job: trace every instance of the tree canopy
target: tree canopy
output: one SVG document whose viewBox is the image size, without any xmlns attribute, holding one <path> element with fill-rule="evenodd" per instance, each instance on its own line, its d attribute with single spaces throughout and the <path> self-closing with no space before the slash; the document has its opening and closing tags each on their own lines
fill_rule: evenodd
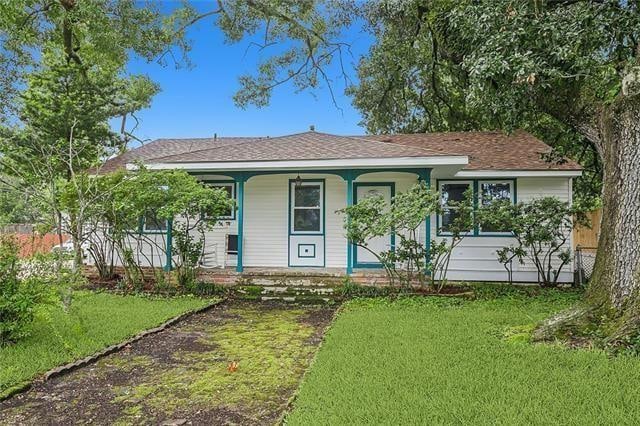
<svg viewBox="0 0 640 426">
<path fill-rule="evenodd" d="M 440 130 L 527 129 L 556 147 L 556 154 L 570 155 L 587 166 L 586 178 L 578 184 L 579 193 L 599 195 L 602 175 L 603 220 L 599 254 L 583 317 L 596 321 L 610 320 L 607 333 L 614 341 L 624 340 L 640 329 L 640 278 L 636 275 L 640 267 L 640 210 L 640 77 L 640 0 L 383 0 L 359 3 L 348 0 L 229 0 L 201 8 L 188 3 L 164 15 L 156 4 L 124 0 L 18 0 L 0 3 L 0 123 L 5 124 L 2 137 L 4 154 L 16 146 L 16 155 L 26 155 L 32 147 L 55 147 L 76 141 L 98 140 L 101 146 L 80 148 L 88 157 L 79 162 L 64 160 L 66 170 L 50 176 L 69 181 L 69 172 L 98 160 L 113 144 L 115 135 L 107 126 L 108 118 L 134 116 L 136 110 L 148 104 L 157 87 L 145 77 L 128 74 L 126 63 L 133 55 L 150 60 L 181 62 L 189 49 L 185 31 L 194 23 L 211 17 L 230 43 L 248 39 L 266 53 L 255 74 L 240 76 L 240 89 L 234 99 L 239 106 L 266 105 L 274 87 L 291 82 L 298 91 L 325 84 L 332 91 L 335 83 L 326 71 L 331 62 L 343 68 L 350 48 L 341 38 L 345 29 L 360 24 L 375 37 L 373 45 L 357 66 L 360 81 L 351 86 L 345 71 L 341 75 L 370 132 L 419 132 Z M 11 173 L 26 161 L 5 156 L 8 161 L 0 173 Z M 72 99 L 56 111 L 50 111 L 55 95 Z M 131 138 L 123 120 L 119 139 L 125 145 Z M 548 161 L 563 161 L 559 155 L 549 155 Z M 86 120 L 79 113 L 88 108 Z"/>
</svg>

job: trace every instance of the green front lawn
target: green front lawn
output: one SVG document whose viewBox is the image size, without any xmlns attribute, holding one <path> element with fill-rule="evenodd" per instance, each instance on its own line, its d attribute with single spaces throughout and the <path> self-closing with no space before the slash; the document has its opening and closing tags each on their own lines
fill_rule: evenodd
<svg viewBox="0 0 640 426">
<path fill-rule="evenodd" d="M 600 351 L 573 350 L 551 345 L 532 345 L 526 341 L 526 327 L 574 302 L 579 295 L 554 292 L 547 292 L 535 297 L 511 295 L 489 300 L 465 301 L 432 298 L 418 299 L 403 299 L 393 302 L 379 299 L 349 302 L 327 334 L 316 360 L 302 385 L 293 410 L 287 418 L 288 424 L 534 424 L 638 424 L 640 416 L 640 359 L 629 357 L 612 358 Z"/>
<path fill-rule="evenodd" d="M 55 367 L 91 354 L 105 347 L 119 342 L 144 330 L 158 325 L 168 319 L 182 313 L 208 304 L 212 301 L 189 297 L 171 298 L 152 298 L 137 296 L 124 296 L 102 293 L 76 292 L 73 297 L 70 312 L 66 315 L 59 306 L 51 307 L 38 313 L 36 320 L 32 323 L 30 336 L 13 345 L 0 348 L 0 396 L 11 388 L 31 379 L 35 376 Z"/>
</svg>

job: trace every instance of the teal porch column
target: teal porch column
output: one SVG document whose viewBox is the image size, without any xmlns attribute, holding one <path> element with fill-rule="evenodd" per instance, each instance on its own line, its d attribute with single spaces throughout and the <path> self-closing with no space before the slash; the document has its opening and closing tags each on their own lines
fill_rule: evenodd
<svg viewBox="0 0 640 426">
<path fill-rule="evenodd" d="M 349 206 L 353 205 L 353 184 L 354 176 L 353 172 L 349 171 L 345 173 L 346 189 L 346 205 Z M 347 238 L 347 267 L 346 269 L 347 275 L 351 275 L 353 272 L 353 244 Z M 346 220 L 349 220 L 348 216 Z"/>
<path fill-rule="evenodd" d="M 425 218 L 425 240 L 426 262 L 428 262 L 430 255 L 431 233 L 431 217 L 430 215 Z M 419 177 L 425 182 L 427 189 L 431 189 L 431 169 L 425 169 L 420 172 Z"/>
<path fill-rule="evenodd" d="M 237 245 L 237 259 L 236 272 L 243 272 L 243 221 L 244 199 L 244 186 L 246 179 L 244 175 L 240 174 L 236 179 L 237 185 L 238 186 L 237 203 L 238 210 L 237 211 L 237 232 L 238 238 Z"/>
<path fill-rule="evenodd" d="M 172 228 L 173 220 L 169 219 L 167 222 L 166 246 L 166 261 L 164 269 L 166 271 L 172 271 Z"/>
</svg>

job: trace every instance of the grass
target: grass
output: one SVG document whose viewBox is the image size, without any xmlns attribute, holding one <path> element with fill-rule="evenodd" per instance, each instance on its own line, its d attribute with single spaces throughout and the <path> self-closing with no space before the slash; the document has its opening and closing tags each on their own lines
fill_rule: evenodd
<svg viewBox="0 0 640 426">
<path fill-rule="evenodd" d="M 551 291 L 529 296 L 516 292 L 470 301 L 429 298 L 391 301 L 383 299 L 357 300 L 347 303 L 331 329 L 300 389 L 292 411 L 287 418 L 287 424 L 503 424 L 637 424 L 640 420 L 640 359 L 622 356 L 613 358 L 601 351 L 568 349 L 559 345 L 531 344 L 526 333 L 539 320 L 574 303 L 579 295 Z"/>
<path fill-rule="evenodd" d="M 279 394 L 296 387 L 316 346 L 308 342 L 315 330 L 312 326 L 304 324 L 300 321 L 308 311 L 301 309 L 287 309 L 265 310 L 248 305 L 228 310 L 229 319 L 222 323 L 206 324 L 196 324 L 191 327 L 182 326 L 181 330 L 201 334 L 200 343 L 205 346 L 197 351 L 189 351 L 184 348 L 170 355 L 175 360 L 174 364 L 158 363 L 142 358 L 138 361 L 144 364 L 144 372 L 135 379 L 136 384 L 119 390 L 120 395 L 113 402 L 125 403 L 131 410 L 136 404 L 156 412 L 160 411 L 170 415 L 186 408 L 206 410 L 215 407 L 237 408 L 247 419 L 256 414 L 252 422 L 259 423 L 259 414 L 268 411 L 276 411 L 281 403 Z M 231 374 L 227 369 L 230 361 L 239 361 L 239 369 Z M 108 363 L 117 358 L 111 358 L 104 361 L 107 367 L 114 367 Z M 125 363 L 127 368 L 137 363 L 130 360 Z"/>
<path fill-rule="evenodd" d="M 91 354 L 105 347 L 119 342 L 144 330 L 158 325 L 168 319 L 190 310 L 203 306 L 212 301 L 189 297 L 171 298 L 151 298 L 139 296 L 126 296 L 82 291 L 74 293 L 69 313 L 64 313 L 60 306 L 49 307 L 39 312 L 35 320 L 30 326 L 30 336 L 13 345 L 0 348 L 0 396 L 54 367 L 67 363 Z"/>
</svg>

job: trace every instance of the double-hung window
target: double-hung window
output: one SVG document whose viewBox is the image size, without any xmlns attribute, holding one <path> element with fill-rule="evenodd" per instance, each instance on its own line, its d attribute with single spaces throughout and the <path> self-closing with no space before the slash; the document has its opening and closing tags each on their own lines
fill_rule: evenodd
<svg viewBox="0 0 640 426">
<path fill-rule="evenodd" d="M 441 198 L 442 213 L 438 218 L 438 233 L 442 235 L 446 235 L 450 233 L 450 226 L 458 215 L 458 210 L 456 203 L 464 200 L 464 195 L 467 190 L 471 189 L 474 193 L 475 207 L 485 206 L 497 200 L 506 200 L 512 203 L 516 203 L 515 184 L 515 180 L 493 180 L 495 179 L 481 180 L 474 179 L 472 180 L 444 180 L 438 182 L 438 188 Z M 511 235 L 510 229 L 501 229 L 487 225 L 484 225 L 468 231 L 476 235 L 494 236 Z"/>
<path fill-rule="evenodd" d="M 442 213 L 439 219 L 439 232 L 446 234 L 450 232 L 450 226 L 456 218 L 458 214 L 458 208 L 455 203 L 463 201 L 465 192 L 471 188 L 473 188 L 473 181 L 440 181 L 438 184 L 438 190 L 440 193 L 441 199 Z"/>
<path fill-rule="evenodd" d="M 488 205 L 493 202 L 497 201 L 506 200 L 514 204 L 515 200 L 514 181 L 510 180 L 480 180 L 478 183 L 478 197 L 480 205 Z M 487 225 L 479 227 L 479 235 L 496 234 L 510 234 L 510 229 L 501 229 Z"/>
<path fill-rule="evenodd" d="M 231 200 L 235 200 L 235 182 L 229 181 L 231 182 L 206 182 L 206 185 L 216 189 L 223 189 Z M 221 214 L 218 219 L 233 220 L 235 219 L 235 207 L 230 207 L 226 211 Z"/>
<path fill-rule="evenodd" d="M 291 198 L 290 203 L 291 207 L 290 218 L 291 218 L 290 229 L 292 234 L 322 234 L 323 230 L 323 199 L 324 183 L 320 181 L 310 181 L 296 182 L 292 181 L 290 190 Z"/>
</svg>

